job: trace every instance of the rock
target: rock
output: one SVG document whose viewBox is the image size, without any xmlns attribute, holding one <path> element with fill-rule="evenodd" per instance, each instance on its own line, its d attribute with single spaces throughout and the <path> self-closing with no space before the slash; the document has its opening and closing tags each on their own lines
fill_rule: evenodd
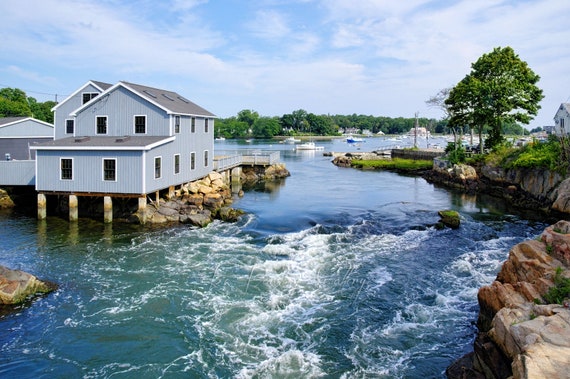
<svg viewBox="0 0 570 379">
<path fill-rule="evenodd" d="M 441 218 L 439 222 L 446 226 L 451 227 L 449 228 L 455 229 L 459 228 L 460 224 L 460 217 L 458 212 L 457 211 L 449 210 L 442 210 L 438 212 L 438 214 Z"/>
<path fill-rule="evenodd" d="M 15 205 L 13 201 L 9 195 L 4 189 L 0 189 L 0 209 L 2 209 L 13 208 Z"/>
<path fill-rule="evenodd" d="M 559 186 L 556 193 L 556 198 L 552 206 L 554 210 L 565 213 L 570 213 L 570 178 L 563 181 Z"/>
<path fill-rule="evenodd" d="M 244 211 L 235 209 L 230 207 L 222 207 L 219 211 L 218 216 L 219 214 L 219 218 L 223 221 L 230 222 L 234 222 L 238 221 L 239 217 L 245 213 Z"/>
<path fill-rule="evenodd" d="M 18 270 L 12 270 L 4 266 L 0 266 L 0 304 L 4 304 L 15 305 L 23 302 L 30 297 L 39 294 L 49 293 L 57 289 L 56 285 L 52 283 L 44 282 L 38 279 L 34 275 Z"/>
<path fill-rule="evenodd" d="M 211 217 L 210 212 L 204 211 L 203 212 L 187 216 L 190 223 L 196 226 L 201 227 L 205 227 L 211 223 L 212 221 Z"/>
<path fill-rule="evenodd" d="M 570 222 L 560 221 L 544 230 L 540 240 L 525 241 L 514 246 L 493 283 L 480 289 L 478 295 L 480 310 L 478 323 L 479 333 L 474 345 L 474 352 L 471 356 L 474 370 L 488 378 L 506 378 L 510 377 L 518 379 L 549 378 L 570 378 L 570 310 L 557 304 L 545 304 L 545 295 L 554 284 L 553 278 L 557 270 L 562 268 L 564 277 L 570 277 L 570 271 L 565 261 L 567 248 L 570 244 Z M 475 376 L 448 376 L 452 378 L 475 378 Z M 457 364 L 448 372 L 457 374 Z M 462 367 L 469 367 L 465 363 Z"/>
<path fill-rule="evenodd" d="M 469 165 L 461 164 L 455 164 L 457 165 L 453 165 L 451 174 L 460 180 L 464 181 L 467 180 L 477 180 L 478 178 L 477 172 L 476 172 L 475 168 Z"/>
</svg>

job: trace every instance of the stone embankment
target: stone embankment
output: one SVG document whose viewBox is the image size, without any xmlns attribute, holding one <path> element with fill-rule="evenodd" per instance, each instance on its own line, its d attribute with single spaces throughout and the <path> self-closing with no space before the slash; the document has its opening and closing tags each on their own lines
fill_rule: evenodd
<svg viewBox="0 0 570 379">
<path fill-rule="evenodd" d="M 13 201 L 6 190 L 2 189 L 0 189 L 0 209 L 6 209 L 13 208 L 15 205 Z"/>
<path fill-rule="evenodd" d="M 549 304 L 546 298 L 550 288 L 555 287 L 555 278 L 570 278 L 570 222 L 560 221 L 554 225 L 545 229 L 539 240 L 524 241 L 512 248 L 507 259 L 493 283 L 480 289 L 478 295 L 480 310 L 478 325 L 479 331 L 474 344 L 474 351 L 459 360 L 449 367 L 446 373 L 449 379 L 501 379 L 505 378 L 522 379 L 548 378 L 553 379 L 570 378 L 570 310 L 568 306 L 569 299 L 562 300 L 560 304 Z"/>
<path fill-rule="evenodd" d="M 52 283 L 42 281 L 33 275 L 19 270 L 12 270 L 4 266 L 0 266 L 0 305 L 17 305 L 36 295 L 48 293 L 57 289 L 56 285 Z"/>
</svg>

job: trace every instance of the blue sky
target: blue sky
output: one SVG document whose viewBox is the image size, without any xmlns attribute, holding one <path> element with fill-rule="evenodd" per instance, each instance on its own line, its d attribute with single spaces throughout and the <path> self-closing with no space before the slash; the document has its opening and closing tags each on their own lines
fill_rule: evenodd
<svg viewBox="0 0 570 379">
<path fill-rule="evenodd" d="M 3 0 L 0 4 L 0 87 L 17 87 L 39 101 L 62 99 L 91 79 L 112 83 L 123 80 L 175 91 L 199 104 L 220 117 L 235 116 L 241 109 L 252 109 L 264 116 L 279 116 L 300 109 L 317 114 L 361 114 L 396 117 L 413 117 L 416 111 L 423 117 L 442 118 L 442 111 L 426 107 L 425 101 L 441 89 L 453 86 L 469 73 L 471 64 L 495 47 L 510 46 L 541 78 L 539 84 L 545 95 L 540 112 L 529 127 L 550 125 L 559 103 L 570 101 L 570 0 L 292 0 L 148 0 L 136 1 L 102 0 Z"/>
</svg>

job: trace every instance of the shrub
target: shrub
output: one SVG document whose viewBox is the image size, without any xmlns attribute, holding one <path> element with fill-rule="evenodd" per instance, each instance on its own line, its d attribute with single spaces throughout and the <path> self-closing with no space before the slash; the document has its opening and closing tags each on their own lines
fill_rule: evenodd
<svg viewBox="0 0 570 379">
<path fill-rule="evenodd" d="M 562 304 L 564 299 L 570 296 L 570 279 L 562 276 L 563 270 L 561 267 L 557 267 L 553 280 L 555 285 L 549 289 L 548 293 L 544 295 L 545 300 L 550 304 Z"/>
</svg>

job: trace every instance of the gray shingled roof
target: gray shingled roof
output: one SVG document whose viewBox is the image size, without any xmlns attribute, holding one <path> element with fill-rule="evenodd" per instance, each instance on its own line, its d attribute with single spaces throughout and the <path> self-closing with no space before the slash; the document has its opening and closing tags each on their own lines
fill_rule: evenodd
<svg viewBox="0 0 570 379">
<path fill-rule="evenodd" d="M 91 80 L 92 83 L 99 87 L 104 91 L 113 86 L 112 85 L 112 84 L 107 83 L 93 80 Z"/>
<path fill-rule="evenodd" d="M 175 114 L 183 114 L 199 116 L 216 117 L 214 114 L 201 107 L 175 92 L 160 89 L 136 84 L 123 81 L 121 81 L 122 84 L 149 101 L 157 104 Z"/>
<path fill-rule="evenodd" d="M 18 117 L 8 117 L 0 118 L 0 126 L 12 123 L 17 121 L 24 120 L 30 118 L 30 117 L 25 116 L 22 116 Z"/>
<path fill-rule="evenodd" d="M 69 137 L 50 141 L 33 145 L 40 148 L 44 147 L 48 148 L 55 147 L 64 149 L 69 147 L 78 148 L 108 148 L 112 150 L 116 148 L 123 148 L 127 147 L 132 148 L 143 148 L 153 144 L 172 139 L 172 137 L 156 136 L 128 136 L 124 137 L 120 136 L 98 136 L 80 137 Z"/>
</svg>

